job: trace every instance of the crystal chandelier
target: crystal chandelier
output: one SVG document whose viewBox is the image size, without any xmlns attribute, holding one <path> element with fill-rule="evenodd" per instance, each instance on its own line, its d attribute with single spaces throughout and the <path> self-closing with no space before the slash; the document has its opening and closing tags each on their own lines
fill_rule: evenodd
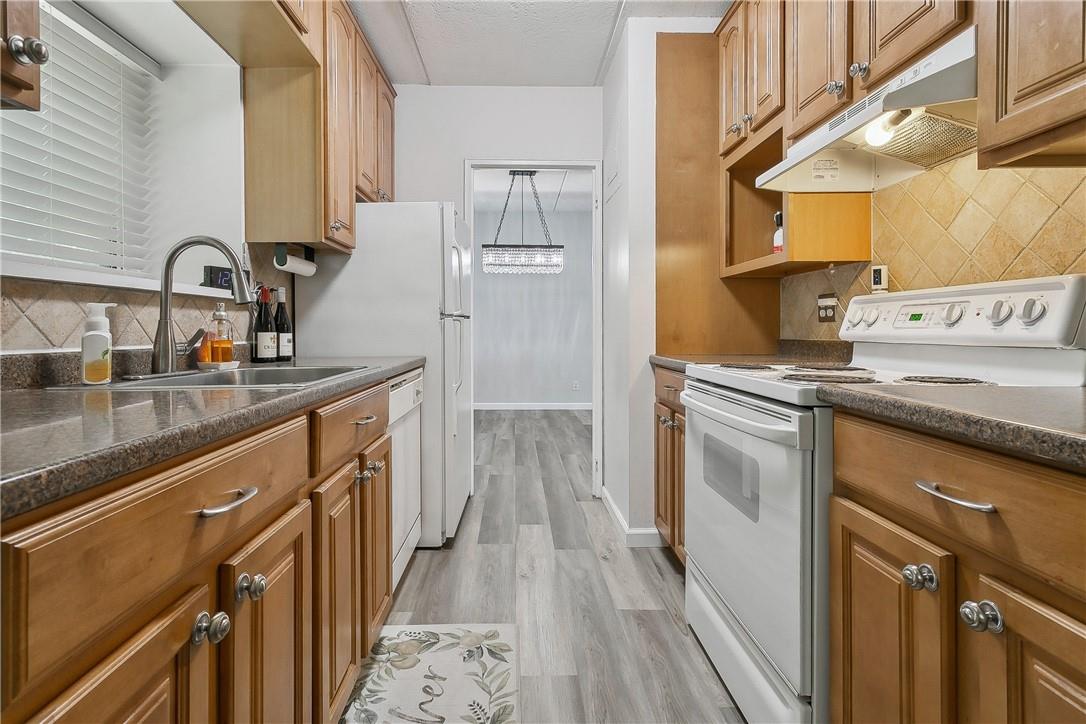
<svg viewBox="0 0 1086 724">
<path fill-rule="evenodd" d="M 564 267 L 564 245 L 553 245 L 534 178 L 537 172 L 533 170 L 510 170 L 511 181 L 493 244 L 482 244 L 482 268 L 486 273 L 532 274 L 556 274 L 562 272 Z M 521 179 L 521 210 L 522 224 L 520 244 L 499 244 L 500 233 L 508 208 L 511 194 L 518 177 Z M 525 244 L 523 223 L 524 211 L 524 178 L 528 179 L 546 242 L 546 244 Z"/>
</svg>

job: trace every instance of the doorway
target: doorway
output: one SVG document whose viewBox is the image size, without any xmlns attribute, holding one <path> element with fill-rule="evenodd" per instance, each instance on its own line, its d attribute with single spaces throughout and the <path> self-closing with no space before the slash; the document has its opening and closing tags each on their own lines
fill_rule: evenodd
<svg viewBox="0 0 1086 724">
<path fill-rule="evenodd" d="M 601 192 L 601 164 L 597 162 L 544 162 L 529 160 L 468 160 L 465 165 L 465 215 L 470 231 L 473 265 L 473 406 L 477 414 L 497 419 L 515 411 L 536 410 L 569 417 L 571 426 L 591 421 L 591 456 L 586 462 L 595 497 L 602 493 L 602 339 L 602 223 L 598 200 Z M 548 245 L 554 247 L 563 246 L 561 270 L 548 273 L 513 273 L 483 269 L 483 245 Z"/>
</svg>

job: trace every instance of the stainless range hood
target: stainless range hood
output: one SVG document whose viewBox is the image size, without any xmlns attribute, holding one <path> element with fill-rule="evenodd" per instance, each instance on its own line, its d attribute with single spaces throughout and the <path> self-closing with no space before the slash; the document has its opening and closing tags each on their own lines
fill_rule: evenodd
<svg viewBox="0 0 1086 724">
<path fill-rule="evenodd" d="M 801 139 L 788 149 L 785 159 L 756 178 L 756 187 L 788 192 L 846 192 L 873 191 L 899 182 L 976 149 L 976 30 L 974 25 Z"/>
</svg>

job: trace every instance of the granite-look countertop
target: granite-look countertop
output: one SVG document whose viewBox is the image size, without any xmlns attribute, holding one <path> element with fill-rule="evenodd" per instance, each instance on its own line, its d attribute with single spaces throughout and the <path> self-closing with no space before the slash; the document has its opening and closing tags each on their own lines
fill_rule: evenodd
<svg viewBox="0 0 1086 724">
<path fill-rule="evenodd" d="M 163 391 L 141 391 L 110 386 L 11 390 L 0 392 L 0 520 L 5 520 L 56 500 L 226 438 L 325 400 L 379 383 L 426 364 L 424 357 L 395 357 L 310 358 L 296 361 L 295 366 L 328 365 L 359 367 L 358 373 L 302 388 L 258 389 L 194 389 Z"/>
<path fill-rule="evenodd" d="M 942 386 L 873 384 L 869 385 L 830 385 L 819 385 L 818 397 L 834 406 L 919 430 L 1086 474 L 1086 387 Z"/>
<path fill-rule="evenodd" d="M 777 354 L 765 355 L 733 354 L 708 355 L 696 354 L 682 354 L 650 355 L 650 362 L 653 366 L 666 368 L 684 374 L 687 364 L 707 363 L 712 364 L 731 363 L 736 364 L 794 364 L 806 362 L 833 362 L 848 363 L 852 358 L 852 343 L 835 341 L 781 340 Z"/>
</svg>

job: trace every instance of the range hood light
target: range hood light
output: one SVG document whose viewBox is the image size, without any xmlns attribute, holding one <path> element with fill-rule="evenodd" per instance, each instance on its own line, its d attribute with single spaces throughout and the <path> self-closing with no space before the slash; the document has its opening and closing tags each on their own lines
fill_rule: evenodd
<svg viewBox="0 0 1086 724">
<path fill-rule="evenodd" d="M 865 132 L 865 141 L 869 147 L 880 147 L 886 145 L 893 137 L 898 126 L 907 120 L 912 112 L 910 108 L 885 114 L 869 125 Z"/>
</svg>

